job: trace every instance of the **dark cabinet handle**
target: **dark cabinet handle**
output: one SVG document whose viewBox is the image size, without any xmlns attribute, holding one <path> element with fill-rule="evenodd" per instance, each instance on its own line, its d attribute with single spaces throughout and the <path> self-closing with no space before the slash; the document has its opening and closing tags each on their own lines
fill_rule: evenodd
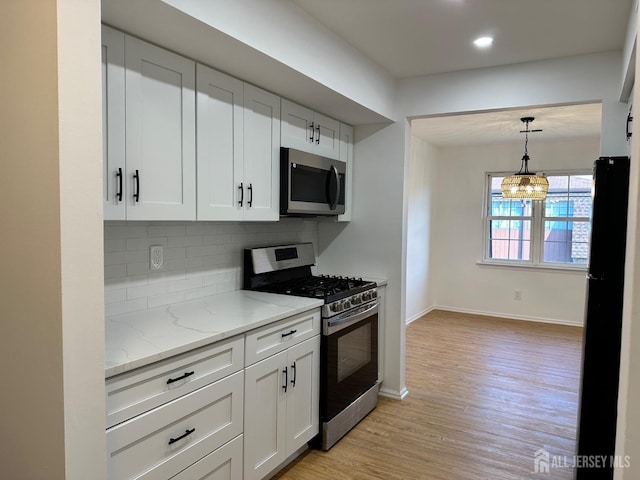
<svg viewBox="0 0 640 480">
<path fill-rule="evenodd" d="M 316 127 L 317 138 L 316 139 L 316 144 L 320 144 L 320 126 L 319 123 Z"/>
<path fill-rule="evenodd" d="M 243 206 L 244 198 L 244 190 L 242 181 L 239 187 L 238 187 L 240 191 L 241 197 L 240 195 L 239 206 L 241 207 Z"/>
<path fill-rule="evenodd" d="M 292 387 L 295 387 L 297 374 L 296 366 L 296 362 L 295 362 L 291 365 L 292 373 L 292 379 L 291 381 Z"/>
<path fill-rule="evenodd" d="M 251 208 L 252 207 L 253 197 L 253 190 L 252 183 L 250 183 L 248 187 L 249 192 L 250 194 L 248 202 L 248 206 Z"/>
<path fill-rule="evenodd" d="M 176 438 L 170 438 L 168 445 L 171 445 L 176 442 L 190 435 L 195 432 L 195 428 L 191 428 L 193 429 L 187 429 L 184 434 Z"/>
<path fill-rule="evenodd" d="M 310 125 L 311 134 L 309 138 L 309 140 L 312 144 L 314 140 L 315 131 L 314 127 L 314 123 L 312 122 Z"/>
<path fill-rule="evenodd" d="M 285 333 L 281 334 L 282 338 L 284 338 L 288 336 L 292 335 L 298 331 L 296 330 L 292 330 L 287 333 Z"/>
<path fill-rule="evenodd" d="M 288 371 L 287 367 L 284 367 L 283 371 L 284 377 L 284 384 L 282 385 L 282 389 L 283 387 L 285 393 L 287 392 L 288 382 Z"/>
<path fill-rule="evenodd" d="M 122 168 L 118 168 L 118 170 L 116 174 L 116 178 L 118 179 L 118 189 L 116 195 L 118 202 L 122 202 L 123 188 L 123 179 Z"/>
<path fill-rule="evenodd" d="M 134 195 L 133 195 L 135 202 L 139 202 L 140 194 L 140 177 L 139 170 L 136 169 L 134 174 L 133 177 L 135 181 L 135 184 Z"/>
<path fill-rule="evenodd" d="M 629 126 L 632 121 L 633 123 L 633 117 L 631 114 L 631 112 L 629 112 L 627 117 L 626 126 L 626 137 L 628 141 L 632 136 L 632 132 L 629 130 Z"/>
<path fill-rule="evenodd" d="M 182 376 L 174 378 L 171 378 L 166 381 L 167 384 L 170 384 L 186 378 L 192 375 L 194 375 L 195 371 L 191 371 L 183 374 Z"/>
</svg>

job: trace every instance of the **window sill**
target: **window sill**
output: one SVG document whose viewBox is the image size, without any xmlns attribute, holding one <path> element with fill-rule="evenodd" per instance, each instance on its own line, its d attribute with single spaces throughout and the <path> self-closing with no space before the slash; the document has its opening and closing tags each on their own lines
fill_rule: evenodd
<svg viewBox="0 0 640 480">
<path fill-rule="evenodd" d="M 588 268 L 586 265 L 582 267 L 561 265 L 556 266 L 546 265 L 539 265 L 524 263 L 517 263 L 481 260 L 476 262 L 476 264 L 482 267 L 493 267 L 511 269 L 531 270 L 552 272 L 556 272 L 587 275 Z"/>
</svg>

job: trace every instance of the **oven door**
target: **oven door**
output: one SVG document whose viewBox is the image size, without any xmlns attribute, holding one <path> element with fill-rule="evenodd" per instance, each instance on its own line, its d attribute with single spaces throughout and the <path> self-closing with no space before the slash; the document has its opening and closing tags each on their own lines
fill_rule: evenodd
<svg viewBox="0 0 640 480">
<path fill-rule="evenodd" d="M 288 215 L 336 215 L 345 213 L 345 197 L 346 163 L 338 160 L 331 159 L 289 148 L 281 147 L 281 215 Z"/>
<path fill-rule="evenodd" d="M 324 422 L 328 421 L 348 406 L 362 394 L 377 382 L 378 372 L 378 305 L 377 301 L 362 306 L 343 316 L 326 319 L 321 342 L 321 394 L 320 403 L 321 417 Z"/>
</svg>

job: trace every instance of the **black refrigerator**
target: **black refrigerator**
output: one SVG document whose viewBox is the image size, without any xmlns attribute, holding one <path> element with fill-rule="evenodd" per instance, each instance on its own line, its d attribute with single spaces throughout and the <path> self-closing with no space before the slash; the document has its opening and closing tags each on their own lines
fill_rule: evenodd
<svg viewBox="0 0 640 480">
<path fill-rule="evenodd" d="M 584 331 L 580 401 L 578 416 L 576 480 L 586 480 L 591 479 L 608 480 L 613 478 L 613 462 L 615 446 L 621 344 L 625 254 L 630 161 L 628 157 L 602 157 L 595 161 L 593 175 L 594 183 L 590 256 L 588 273 Z M 595 456 L 607 459 L 604 465 L 591 461 Z"/>
</svg>

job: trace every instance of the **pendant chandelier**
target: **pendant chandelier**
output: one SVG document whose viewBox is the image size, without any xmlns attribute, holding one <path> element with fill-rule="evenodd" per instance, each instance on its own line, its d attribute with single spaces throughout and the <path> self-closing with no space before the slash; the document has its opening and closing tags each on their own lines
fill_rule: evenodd
<svg viewBox="0 0 640 480">
<path fill-rule="evenodd" d="M 534 117 L 524 117 L 520 119 L 525 125 L 525 130 L 520 132 L 525 134 L 525 139 L 524 154 L 521 161 L 521 167 L 519 171 L 509 176 L 504 178 L 501 184 L 502 197 L 510 199 L 520 199 L 545 200 L 549 187 L 548 179 L 543 175 L 539 175 L 528 171 L 528 162 L 530 158 L 527 151 L 528 141 L 528 133 L 533 132 L 540 132 L 540 129 L 534 130 L 529 130 L 529 124 L 534 121 Z"/>
</svg>

